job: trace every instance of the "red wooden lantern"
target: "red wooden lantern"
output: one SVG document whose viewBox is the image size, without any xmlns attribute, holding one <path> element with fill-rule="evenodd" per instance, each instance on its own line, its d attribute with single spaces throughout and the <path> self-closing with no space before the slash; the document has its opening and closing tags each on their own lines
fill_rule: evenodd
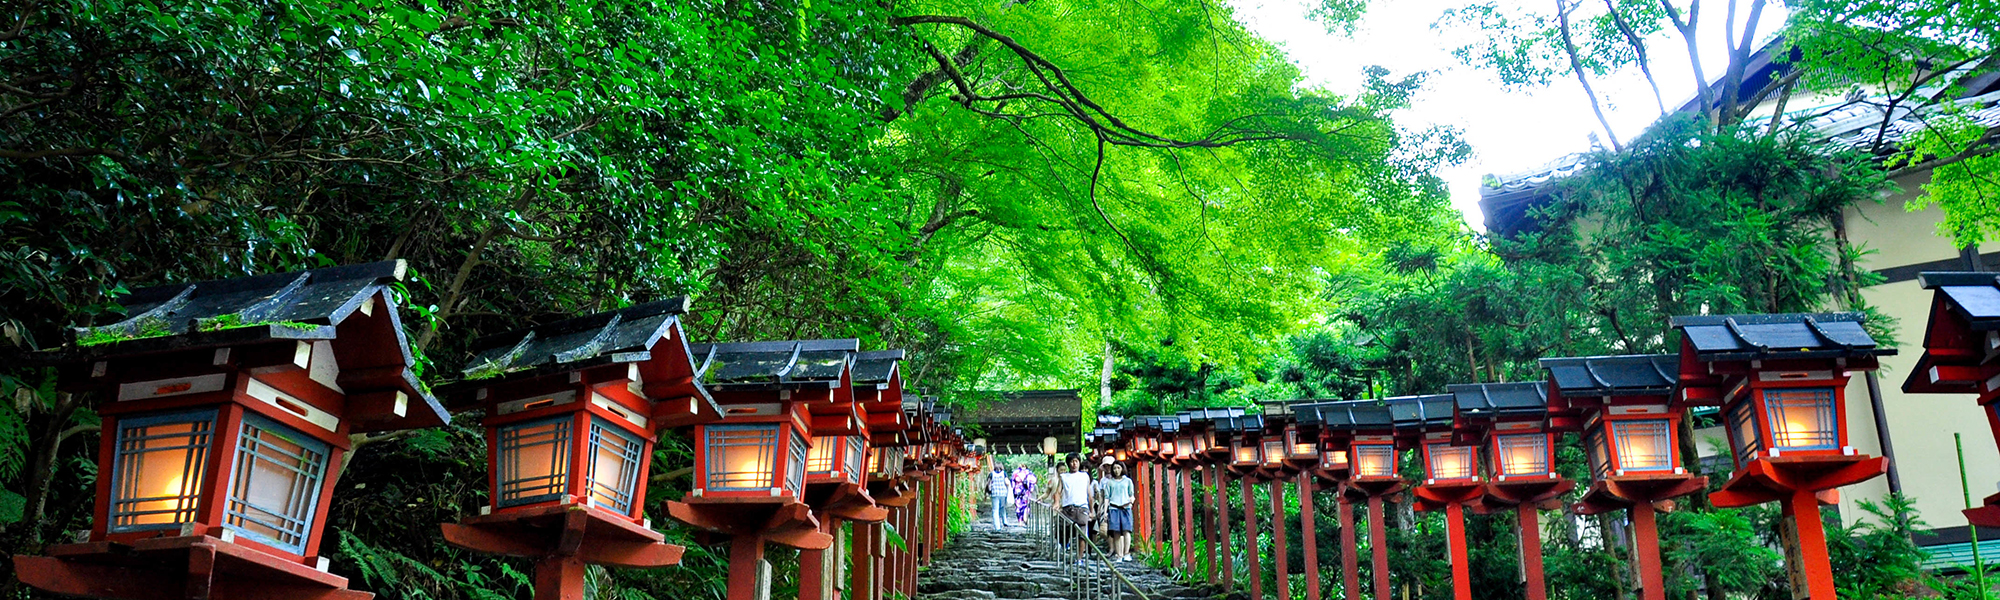
<svg viewBox="0 0 2000 600">
<path fill-rule="evenodd" d="M 878 505 L 869 490 L 868 451 L 873 435 L 868 423 L 895 420 L 874 416 L 875 411 L 889 410 L 881 398 L 888 388 L 895 387 L 900 397 L 900 376 L 896 369 L 904 355 L 901 350 L 855 353 L 850 366 L 847 386 L 836 388 L 833 402 L 808 404 L 814 434 L 806 462 L 805 502 L 812 507 L 823 534 L 839 535 L 842 521 L 855 522 L 857 537 L 868 538 L 875 528 L 869 526 L 887 519 L 888 511 Z M 825 550 L 803 550 L 800 555 L 800 600 L 818 600 L 835 596 L 838 557 Z M 893 412 L 901 414 L 899 401 Z"/>
<path fill-rule="evenodd" d="M 1480 512 L 1512 509 L 1517 513 L 1519 547 L 1528 600 L 1543 600 L 1547 596 L 1544 582 L 1538 510 L 1560 509 L 1560 495 L 1574 488 L 1575 484 L 1555 474 L 1554 449 L 1558 438 L 1549 425 L 1549 400 L 1545 385 L 1539 382 L 1454 385 L 1449 387 L 1456 400 L 1460 434 L 1464 440 L 1480 445 L 1488 458 L 1484 462 L 1487 484 Z"/>
<path fill-rule="evenodd" d="M 853 526 L 854 539 L 851 545 L 850 589 L 855 600 L 879 600 L 884 588 L 883 577 L 890 546 L 880 523 L 889 520 L 892 510 L 910 505 L 910 498 L 905 495 L 908 484 L 904 477 L 904 447 L 908 417 L 902 409 L 904 399 L 900 365 L 904 357 L 902 350 L 859 353 L 852 368 L 854 400 L 863 414 L 866 435 L 864 472 L 862 476 L 867 496 L 877 505 L 889 508 L 875 521 L 857 520 Z"/>
<path fill-rule="evenodd" d="M 850 365 L 859 342 L 849 339 L 692 345 L 691 349 L 700 362 L 700 379 L 722 408 L 722 419 L 694 427 L 696 463 L 694 487 L 683 501 L 668 503 L 670 516 L 694 527 L 732 537 L 728 594 L 732 600 L 754 599 L 769 573 L 762 552 L 767 541 L 805 550 L 824 550 L 833 542 L 804 502 L 810 440 L 818 434 L 811 411 L 813 405 L 852 403 Z"/>
<path fill-rule="evenodd" d="M 1834 588 L 1818 506 L 1822 493 L 1878 476 L 1886 472 L 1886 459 L 1861 454 L 1846 443 L 1844 390 L 1850 373 L 1878 369 L 1877 357 L 1895 352 L 1878 346 L 1862 327 L 1860 313 L 1675 317 L 1671 323 L 1684 334 L 1680 358 L 1679 400 L 1688 404 L 1720 404 L 1738 464 L 1734 476 L 1709 498 L 1718 506 L 1731 508 L 1779 500 L 1792 525 L 1783 531 L 1794 587 L 1815 600 L 1834 600 Z M 1622 449 L 1612 468 L 1630 470 L 1651 459 Z M 1621 442 L 1615 420 L 1608 444 Z"/>
<path fill-rule="evenodd" d="M 661 430 L 717 419 L 719 409 L 694 379 L 694 366 L 678 319 L 688 310 L 686 297 L 556 322 L 477 340 L 463 380 L 439 389 L 454 411 L 483 409 L 489 460 L 489 495 L 493 503 L 460 523 L 441 526 L 447 542 L 468 550 L 534 558 L 536 598 L 572 598 L 583 594 L 585 564 L 655 569 L 679 563 L 683 548 L 667 544 L 642 513 L 654 441 Z M 559 543 L 565 537 L 582 543 Z"/>
<path fill-rule="evenodd" d="M 1471 599 L 1468 549 L 1465 539 L 1464 509 L 1466 504 L 1479 501 L 1485 490 L 1479 476 L 1475 448 L 1454 444 L 1456 417 L 1456 398 L 1452 394 L 1390 398 L 1384 402 L 1390 407 L 1402 444 L 1421 446 L 1426 469 L 1425 484 L 1415 489 L 1417 510 L 1442 510 L 1446 512 L 1447 542 L 1452 572 L 1454 599 L 1465 600 Z"/>
<path fill-rule="evenodd" d="M 391 287 L 406 274 L 401 260 L 142 289 L 120 299 L 129 318 L 114 324 L 75 331 L 78 341 L 32 359 L 59 366 L 59 390 L 111 400 L 96 407 L 103 420 L 93 523 L 86 542 L 51 546 L 47 556 L 14 556 L 16 573 L 22 583 L 57 594 L 124 599 L 180 597 L 366 599 L 371 594 L 346 590 L 346 579 L 328 573 L 319 552 L 323 527 L 351 434 L 437 426 L 449 420 L 442 408 L 416 383 Z"/>
<path fill-rule="evenodd" d="M 2000 282 L 1992 272 L 1926 272 L 1918 278 L 1924 288 L 1935 290 L 1924 342 L 1924 352 L 1902 388 L 1908 393 L 1949 393 L 1974 395 L 1988 421 L 1996 440 L 2000 440 L 2000 361 L 1993 360 L 2000 355 Z M 1985 498 L 1982 506 L 1963 511 L 1970 524 L 1980 527 L 2000 527 L 2000 493 Z"/>
<path fill-rule="evenodd" d="M 1633 527 L 1633 545 L 1643 599 L 1658 600 L 1665 598 L 1656 523 L 1658 511 L 1672 508 L 1672 499 L 1702 490 L 1707 478 L 1688 475 L 1678 459 L 1678 433 L 1683 411 L 1669 401 L 1679 378 L 1679 358 L 1673 355 L 1630 355 L 1574 358 L 1547 358 L 1540 361 L 1550 374 L 1548 401 L 1552 429 L 1583 432 L 1591 467 L 1592 484 L 1572 510 L 1581 514 L 1595 514 L 1612 510 L 1629 509 Z"/>
</svg>

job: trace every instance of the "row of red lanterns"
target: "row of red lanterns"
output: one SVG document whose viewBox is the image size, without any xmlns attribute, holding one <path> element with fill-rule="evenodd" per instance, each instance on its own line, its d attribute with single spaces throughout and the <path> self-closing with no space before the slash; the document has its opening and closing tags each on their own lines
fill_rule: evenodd
<svg viewBox="0 0 2000 600">
<path fill-rule="evenodd" d="M 1381 529 L 1384 502 L 1407 496 L 1418 510 L 1445 511 L 1455 598 L 1471 598 L 1463 512 L 1517 511 L 1527 598 L 1545 598 L 1540 566 L 1538 511 L 1560 507 L 1560 497 L 1575 486 L 1555 472 L 1555 451 L 1563 433 L 1581 433 L 1590 462 L 1590 485 L 1571 509 L 1582 514 L 1629 510 L 1643 599 L 1664 599 L 1654 515 L 1672 508 L 1672 499 L 1706 489 L 1707 479 L 1689 474 L 1680 461 L 1680 424 L 1688 408 L 1718 406 L 1735 453 L 1734 475 L 1709 497 L 1717 506 L 1734 507 L 1778 501 L 1787 516 L 1787 562 L 1802 598 L 1834 599 L 1818 505 L 1836 501 L 1837 488 L 1881 475 L 1887 460 L 1862 454 L 1846 443 L 1845 388 L 1850 374 L 1877 369 L 1877 357 L 1890 354 L 1863 331 L 1858 313 L 1683 317 L 1673 321 L 1684 337 L 1678 355 L 1544 358 L 1547 381 L 1451 386 L 1450 393 L 1371 400 L 1270 404 L 1260 416 L 1237 409 L 1200 409 L 1170 416 L 1142 416 L 1093 434 L 1099 452 L 1139 463 L 1143 488 L 1140 535 L 1163 541 L 1181 564 L 1196 565 L 1196 528 L 1208 539 L 1209 580 L 1229 586 L 1231 552 L 1214 550 L 1219 540 L 1226 544 L 1229 516 L 1215 511 L 1195 517 L 1192 482 L 1198 471 L 1213 495 L 1208 506 L 1226 506 L 1220 490 L 1232 476 L 1243 484 L 1245 532 L 1256 535 L 1250 485 L 1271 484 L 1274 562 L 1287 561 L 1281 500 L 1287 481 L 1297 485 L 1303 518 L 1310 515 L 1314 491 L 1338 492 L 1343 540 L 1343 588 L 1351 600 L 1360 598 L 1352 502 L 1368 504 L 1377 598 L 1389 595 L 1389 566 Z M 1416 450 L 1424 470 L 1414 486 L 1397 472 L 1400 454 Z M 1260 564 L 1248 565 L 1251 596 L 1262 597 Z M 1307 598 L 1320 598 L 1319 572 L 1306 569 Z M 1985 367 L 1986 385 L 2000 389 L 2000 367 Z M 1308 565 L 1316 564 L 1316 535 L 1305 535 Z M 1277 597 L 1290 597 L 1288 577 L 1277 577 Z M 1992 404 L 2000 392 L 1987 391 L 1982 401 Z M 1999 342 L 1985 356 L 2000 354 Z"/>
<path fill-rule="evenodd" d="M 76 342 L 33 359 L 57 367 L 63 392 L 96 394 L 103 425 L 93 529 L 78 539 L 14 561 L 20 581 L 50 592 L 98 598 L 368 598 L 329 572 L 318 548 L 350 436 L 444 425 L 452 413 L 479 411 L 486 431 L 490 504 L 461 522 L 441 525 L 447 542 L 466 549 L 535 559 L 536 598 L 582 598 L 585 565 L 649 568 L 678 564 L 683 549 L 666 543 L 643 512 L 656 438 L 669 429 L 690 428 L 696 449 L 692 492 L 668 507 L 673 518 L 731 541 L 730 599 L 767 598 L 770 566 L 761 557 L 766 542 L 802 549 L 801 598 L 833 598 L 836 556 L 828 551 L 842 520 L 856 523 L 851 588 L 856 599 L 915 594 L 916 567 L 944 537 L 945 499 L 956 475 L 973 467 L 963 440 L 935 399 L 904 396 L 899 351 L 861 352 L 855 339 L 690 345 L 680 327 L 686 299 L 644 304 L 478 340 L 464 377 L 432 392 L 415 377 L 392 290 L 406 275 L 401 260 L 139 290 L 122 299 L 129 317 L 119 323 L 77 331 Z M 889 547 L 881 524 L 887 522 L 912 542 L 907 551 Z"/>
</svg>

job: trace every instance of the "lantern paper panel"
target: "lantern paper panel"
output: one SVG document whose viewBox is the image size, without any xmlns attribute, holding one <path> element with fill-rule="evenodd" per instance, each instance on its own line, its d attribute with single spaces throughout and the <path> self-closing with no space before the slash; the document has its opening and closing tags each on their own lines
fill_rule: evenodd
<svg viewBox="0 0 2000 600">
<path fill-rule="evenodd" d="M 1253 466 L 1261 463 L 1261 446 L 1254 440 L 1245 440 L 1239 439 L 1232 441 L 1233 457 L 1234 464 L 1244 466 Z"/>
<path fill-rule="evenodd" d="M 1785 449 L 1836 449 L 1840 444 L 1834 408 L 1835 394 L 1831 388 L 1782 388 L 1761 390 L 1774 447 Z"/>
<path fill-rule="evenodd" d="M 242 424 L 234 473 L 225 509 L 225 526 L 251 538 L 288 551 L 302 552 L 314 528 L 320 494 L 330 453 L 328 445 L 268 419 L 248 414 Z"/>
<path fill-rule="evenodd" d="M 1674 468 L 1671 428 L 1668 419 L 1644 419 L 1624 420 L 1610 421 L 1613 442 L 1617 448 L 1618 469 L 1622 471 L 1666 471 Z"/>
<path fill-rule="evenodd" d="M 1349 455 L 1347 450 L 1327 450 L 1323 452 L 1321 459 L 1321 468 L 1330 469 L 1343 469 L 1349 467 Z"/>
<path fill-rule="evenodd" d="M 1301 439 L 1300 432 L 1295 428 L 1287 428 L 1286 433 L 1286 439 L 1290 448 L 1289 453 L 1292 458 L 1305 458 L 1316 457 L 1320 454 L 1317 445 L 1311 438 Z"/>
<path fill-rule="evenodd" d="M 1261 449 L 1263 464 L 1267 465 L 1275 465 L 1281 463 L 1285 456 L 1285 442 L 1281 439 L 1271 439 L 1261 442 Z"/>
<path fill-rule="evenodd" d="M 1446 442 L 1428 443 L 1426 449 L 1430 478 L 1436 480 L 1454 480 L 1476 478 L 1477 472 L 1473 446 L 1454 446 Z"/>
<path fill-rule="evenodd" d="M 573 430 L 573 416 L 566 415 L 554 418 L 517 423 L 496 428 L 498 464 L 494 495 L 496 508 L 504 508 L 542 502 L 559 498 L 568 492 Z"/>
<path fill-rule="evenodd" d="M 211 409 L 121 418 L 118 422 L 109 528 L 112 533 L 178 528 L 180 524 L 195 522 L 202 498 L 209 452 L 212 445 L 217 412 Z"/>
<path fill-rule="evenodd" d="M 637 482 L 643 475 L 640 471 L 644 458 L 645 446 L 642 441 L 624 430 L 594 418 L 591 427 L 591 445 L 592 455 L 587 475 L 588 485 L 588 499 L 592 503 L 622 514 L 634 512 Z"/>
<path fill-rule="evenodd" d="M 1545 476 L 1551 474 L 1549 435 L 1541 433 L 1529 434 L 1502 434 L 1494 436 L 1493 450 L 1497 459 L 1498 475 L 1510 477 L 1523 476 Z"/>
<path fill-rule="evenodd" d="M 1354 444 L 1351 448 L 1351 457 L 1355 476 L 1375 478 L 1396 477 L 1396 450 L 1392 444 Z"/>
<path fill-rule="evenodd" d="M 766 491 L 776 487 L 780 476 L 778 465 L 780 448 L 779 441 L 784 428 L 779 422 L 735 425 L 709 425 L 704 427 L 706 490 L 717 491 Z"/>
</svg>

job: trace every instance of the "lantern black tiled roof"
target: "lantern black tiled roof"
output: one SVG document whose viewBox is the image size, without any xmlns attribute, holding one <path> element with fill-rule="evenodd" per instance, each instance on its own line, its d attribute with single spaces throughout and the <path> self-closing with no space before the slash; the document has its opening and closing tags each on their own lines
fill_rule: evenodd
<svg viewBox="0 0 2000 600">
<path fill-rule="evenodd" d="M 1395 423 L 1390 409 L 1378 401 L 1368 400 L 1352 400 L 1317 403 L 1311 404 L 1312 412 L 1324 428 L 1346 431 L 1387 429 L 1393 427 Z M 1294 410 L 1304 410 L 1301 406 Z"/>
<path fill-rule="evenodd" d="M 1079 389 L 1065 390 L 1026 390 L 980 393 L 975 396 L 986 396 L 978 406 L 966 409 L 965 421 L 973 423 L 1059 422 L 1078 423 L 1082 421 L 1082 402 Z"/>
<path fill-rule="evenodd" d="M 664 336 L 688 309 L 688 298 L 678 298 L 635 305 L 624 309 L 563 320 L 536 327 L 481 338 L 472 344 L 473 357 L 464 371 L 466 378 L 483 379 L 500 375 L 568 370 L 600 364 L 649 361 L 651 345 Z"/>
<path fill-rule="evenodd" d="M 351 431 L 364 433 L 441 425 L 450 421 L 448 414 L 409 367 L 414 363 L 395 304 L 399 299 L 392 287 L 407 276 L 406 262 L 396 260 L 227 279 L 140 288 L 118 299 L 128 317 L 116 323 L 72 330 L 74 345 L 29 357 L 27 361 L 54 364 L 76 364 L 106 359 L 279 340 L 330 341 L 342 371 L 335 381 L 349 395 L 378 391 L 397 391 L 412 399 L 405 410 L 393 415 L 356 420 Z"/>
<path fill-rule="evenodd" d="M 1682 332 L 1700 360 L 1745 360 L 1791 358 L 1819 358 L 1894 355 L 1894 349 L 1881 348 L 1861 326 L 1863 316 L 1859 313 L 1842 313 L 1679 316 L 1671 318 L 1671 324 Z"/>
<path fill-rule="evenodd" d="M 71 330 L 81 344 L 74 354 L 81 359 L 97 356 L 142 354 L 157 351 L 225 345 L 265 339 L 333 340 L 335 331 L 321 326 L 336 325 L 407 274 L 406 263 L 398 260 L 301 271 L 140 288 L 118 299 L 128 318 L 112 324 Z M 91 343 L 105 338 L 116 341 Z"/>
<path fill-rule="evenodd" d="M 1452 385 L 1447 387 L 1455 399 L 1457 410 L 1468 417 L 1491 418 L 1546 416 L 1548 404 L 1546 385 L 1541 382 L 1514 382 L 1510 383 L 1489 383 Z"/>
<path fill-rule="evenodd" d="M 1949 309 L 1967 319 L 1973 331 L 2000 330 L 2000 276 L 1989 272 L 1925 272 L 1918 276 L 1923 288 L 1937 290 L 1950 300 Z"/>
<path fill-rule="evenodd" d="M 1197 408 L 1182 412 L 1177 416 L 1183 426 L 1210 427 L 1215 427 L 1217 422 L 1221 419 L 1237 417 L 1246 413 L 1242 407 L 1224 407 L 1222 408 Z"/>
<path fill-rule="evenodd" d="M 852 371 L 852 379 L 855 384 L 869 384 L 886 385 L 894 375 L 899 363 L 907 357 L 904 350 L 881 350 L 856 353 Z"/>
<path fill-rule="evenodd" d="M 1398 429 L 1451 427 L 1455 414 L 1456 398 L 1451 394 L 1394 397 L 1385 399 L 1395 425 Z"/>
<path fill-rule="evenodd" d="M 690 345 L 690 350 L 699 362 L 700 379 L 705 385 L 744 388 L 769 387 L 818 387 L 839 385 L 842 374 L 858 351 L 858 339 L 840 339 L 749 342 Z"/>
<path fill-rule="evenodd" d="M 1539 363 L 1550 373 L 1558 393 L 1570 396 L 1612 396 L 1669 395 L 1679 379 L 1679 357 L 1672 354 L 1653 355 L 1628 355 L 1581 357 L 1542 358 Z"/>
<path fill-rule="evenodd" d="M 1261 432 L 1265 424 L 1264 415 L 1256 414 L 1244 414 L 1236 416 L 1215 419 L 1217 432 L 1236 434 L 1253 433 Z"/>
</svg>

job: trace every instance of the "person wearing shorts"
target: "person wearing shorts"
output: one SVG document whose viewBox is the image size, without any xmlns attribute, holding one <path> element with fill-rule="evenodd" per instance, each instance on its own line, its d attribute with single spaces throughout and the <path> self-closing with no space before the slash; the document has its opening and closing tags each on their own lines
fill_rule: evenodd
<svg viewBox="0 0 2000 600">
<path fill-rule="evenodd" d="M 1130 561 L 1130 535 L 1133 529 L 1133 523 L 1131 510 L 1135 497 L 1133 481 L 1125 474 L 1125 466 L 1121 463 L 1112 464 L 1110 473 L 1099 485 L 1107 506 L 1106 515 L 1106 528 L 1115 561 Z"/>
<path fill-rule="evenodd" d="M 1076 525 L 1078 530 L 1087 532 L 1091 523 L 1090 499 L 1092 491 L 1092 483 L 1088 474 L 1082 468 L 1083 461 L 1080 456 L 1072 454 L 1066 460 L 1067 471 L 1057 476 L 1052 495 L 1056 500 L 1063 516 Z M 1089 543 L 1088 537 L 1068 528 L 1063 528 L 1069 537 L 1074 538 L 1080 556 L 1083 549 L 1083 544 Z"/>
</svg>

